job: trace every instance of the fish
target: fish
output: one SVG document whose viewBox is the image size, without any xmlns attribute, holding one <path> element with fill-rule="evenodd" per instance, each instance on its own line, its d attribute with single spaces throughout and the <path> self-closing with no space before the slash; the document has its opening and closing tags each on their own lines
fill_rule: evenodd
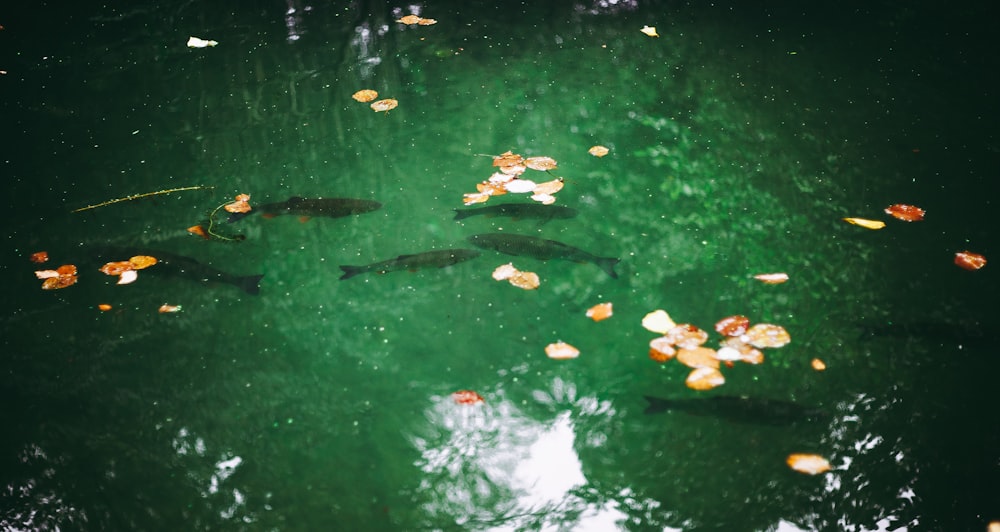
<svg viewBox="0 0 1000 532">
<path fill-rule="evenodd" d="M 823 414 L 822 410 L 801 405 L 790 401 L 743 396 L 721 395 L 703 398 L 670 399 L 643 395 L 649 404 L 644 411 L 645 414 L 654 414 L 669 411 L 678 411 L 693 415 L 715 417 L 741 423 L 776 426 L 785 426 L 820 418 Z"/>
<path fill-rule="evenodd" d="M 544 239 L 538 237 L 522 235 L 501 233 L 486 233 L 469 236 L 468 240 L 471 244 L 484 249 L 490 249 L 510 255 L 531 257 L 541 260 L 558 259 L 579 262 L 589 262 L 595 264 L 613 278 L 619 278 L 614 267 L 621 259 L 609 257 L 600 257 L 575 247 L 557 241 Z"/>
<path fill-rule="evenodd" d="M 557 205 L 546 205 L 535 203 L 528 204 L 524 203 L 507 203 L 468 209 L 454 209 L 456 214 L 453 220 L 462 220 L 473 216 L 484 215 L 488 217 L 499 216 L 510 217 L 516 219 L 535 219 L 547 222 L 553 219 L 568 219 L 577 216 L 577 211 L 571 208 Z"/>
<path fill-rule="evenodd" d="M 265 275 L 261 274 L 249 275 L 238 275 L 230 273 L 200 262 L 192 258 L 160 250 L 142 249 L 123 247 L 104 247 L 97 250 L 98 257 L 102 263 L 126 260 L 131 256 L 140 255 L 148 255 L 157 259 L 157 263 L 141 272 L 143 276 L 147 274 L 168 277 L 175 277 L 197 282 L 226 284 L 234 286 L 251 295 L 260 295 L 260 282 Z"/>
<path fill-rule="evenodd" d="M 255 206 L 251 204 L 252 209 L 244 213 L 231 213 L 227 220 L 228 223 L 233 223 L 255 213 L 259 213 L 266 217 L 271 217 L 290 214 L 305 217 L 321 216 L 335 218 L 366 213 L 382 208 L 382 204 L 372 200 L 347 198 L 305 198 L 294 196 L 283 202 L 267 203 Z"/>
<path fill-rule="evenodd" d="M 413 271 L 421 268 L 430 267 L 443 268 L 478 257 L 481 253 L 476 250 L 457 248 L 431 251 L 414 254 L 404 254 L 391 259 L 360 266 L 339 265 L 344 274 L 338 279 L 343 280 L 365 273 L 382 273 L 405 270 Z"/>
</svg>

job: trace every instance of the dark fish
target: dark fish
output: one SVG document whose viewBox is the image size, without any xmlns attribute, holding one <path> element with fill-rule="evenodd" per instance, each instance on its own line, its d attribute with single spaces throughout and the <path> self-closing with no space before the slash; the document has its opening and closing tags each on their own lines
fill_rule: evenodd
<svg viewBox="0 0 1000 532">
<path fill-rule="evenodd" d="M 340 265 L 344 273 L 339 280 L 343 280 L 361 274 L 370 272 L 381 273 L 404 270 L 416 270 L 421 268 L 430 267 L 444 268 L 476 257 L 480 255 L 479 251 L 467 249 L 445 249 L 413 254 L 401 255 L 395 258 L 383 261 L 360 266 Z"/>
<path fill-rule="evenodd" d="M 455 209 L 456 214 L 454 220 L 460 220 L 477 215 L 510 217 L 517 219 L 536 219 L 545 222 L 555 219 L 568 219 L 577 216 L 577 211 L 571 208 L 557 205 L 546 205 L 535 203 L 528 204 L 524 203 L 507 203 L 468 209 Z"/>
<path fill-rule="evenodd" d="M 652 414 L 668 411 L 680 411 L 692 415 L 716 417 L 735 422 L 752 424 L 782 426 L 818 418 L 824 413 L 820 410 L 806 407 L 789 401 L 741 396 L 731 396 L 721 395 L 696 399 L 671 399 L 648 396 L 644 396 L 649 404 L 643 413 Z"/>
<path fill-rule="evenodd" d="M 148 255 L 156 258 L 158 262 L 149 268 L 142 270 L 141 275 L 147 274 L 168 277 L 175 277 L 205 283 L 219 283 L 233 285 L 251 295 L 258 295 L 260 291 L 259 284 L 264 274 L 242 276 L 229 273 L 199 262 L 192 258 L 159 250 L 141 249 L 122 247 L 120 248 L 103 248 L 98 251 L 102 264 L 106 262 L 128 260 L 130 256 L 141 255 Z"/>
<path fill-rule="evenodd" d="M 245 213 L 231 213 L 227 221 L 231 223 L 237 221 L 255 213 L 259 213 L 264 216 L 293 215 L 313 217 L 320 216 L 334 218 L 366 213 L 381 208 L 382 204 L 376 201 L 362 199 L 342 198 L 312 198 L 292 197 L 283 202 L 271 203 L 256 205 L 251 204 L 252 210 Z"/>
<path fill-rule="evenodd" d="M 597 256 L 572 246 L 556 241 L 530 236 L 501 233 L 487 233 L 474 235 L 468 237 L 469 242 L 478 247 L 493 250 L 510 255 L 527 256 L 541 260 L 558 259 L 579 262 L 592 262 L 613 278 L 619 277 L 613 268 L 621 259 Z"/>
</svg>

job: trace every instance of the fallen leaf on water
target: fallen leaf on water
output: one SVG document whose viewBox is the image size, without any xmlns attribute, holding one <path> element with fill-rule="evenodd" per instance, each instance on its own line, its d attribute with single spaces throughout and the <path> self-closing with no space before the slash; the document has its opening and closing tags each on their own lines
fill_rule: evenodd
<svg viewBox="0 0 1000 532">
<path fill-rule="evenodd" d="M 73 265 L 61 265 L 57 270 L 45 270 L 35 271 L 36 277 L 44 280 L 41 288 L 45 290 L 59 289 L 74 285 L 77 281 L 77 268 Z"/>
<path fill-rule="evenodd" d="M 843 220 L 849 223 L 873 230 L 877 230 L 885 227 L 885 223 L 881 221 L 876 220 L 872 220 L 861 218 L 855 218 L 849 217 L 847 218 L 843 218 Z"/>
<path fill-rule="evenodd" d="M 649 357 L 653 360 L 657 362 L 663 363 L 668 361 L 675 357 L 677 352 L 669 338 L 663 337 L 659 337 L 650 341 L 649 345 L 650 345 Z"/>
<path fill-rule="evenodd" d="M 490 194 L 479 192 L 475 193 L 467 193 L 463 195 L 463 204 L 468 206 L 469 205 L 486 202 L 490 198 Z"/>
<path fill-rule="evenodd" d="M 516 179 L 507 183 L 505 187 L 505 191 L 512 193 L 528 193 L 533 191 L 538 185 L 533 181 L 526 179 Z"/>
<path fill-rule="evenodd" d="M 777 325 L 764 323 L 752 326 L 742 338 L 751 345 L 758 348 L 777 348 L 788 344 L 791 340 L 790 336 L 786 330 L 782 327 Z"/>
<path fill-rule="evenodd" d="M 118 282 L 116 283 L 120 285 L 130 284 L 136 280 L 138 273 L 134 270 L 130 269 L 120 273 Z"/>
<path fill-rule="evenodd" d="M 112 305 L 108 304 L 98 304 L 98 309 L 103 312 L 109 311 L 112 309 Z"/>
<path fill-rule="evenodd" d="M 533 272 L 527 272 L 519 271 L 508 279 L 511 285 L 527 290 L 537 289 L 540 285 L 540 280 L 537 274 Z"/>
<path fill-rule="evenodd" d="M 158 262 L 156 258 L 151 256 L 144 256 L 140 255 L 131 257 L 128 262 L 131 264 L 132 268 L 136 270 L 144 269 L 156 264 Z"/>
<path fill-rule="evenodd" d="M 708 339 L 708 333 L 691 324 L 679 324 L 666 332 L 664 336 L 670 339 L 676 345 L 681 348 L 690 349 L 694 349 L 705 343 Z"/>
<path fill-rule="evenodd" d="M 532 157 L 525 159 L 525 166 L 534 170 L 543 171 L 551 170 L 557 168 L 557 163 L 553 158 L 545 156 L 540 156 L 538 157 Z"/>
<path fill-rule="evenodd" d="M 640 31 L 648 36 L 653 37 L 657 37 L 659 36 L 656 31 L 656 27 L 644 26 Z"/>
<path fill-rule="evenodd" d="M 218 42 L 214 40 L 205 40 L 197 37 L 191 36 L 187 42 L 187 46 L 193 48 L 199 48 L 212 47 L 216 46 Z"/>
<path fill-rule="evenodd" d="M 537 184 L 532 192 L 535 194 L 554 194 L 561 190 L 564 186 L 564 181 L 560 178 L 553 180 Z"/>
<path fill-rule="evenodd" d="M 545 351 L 548 357 L 554 359 L 559 360 L 574 359 L 579 356 L 579 350 L 571 345 L 561 341 L 559 342 L 553 343 L 546 346 Z"/>
<path fill-rule="evenodd" d="M 813 454 L 807 454 L 795 453 L 789 455 L 786 460 L 787 465 L 793 470 L 810 475 L 814 475 L 831 470 L 831 466 L 828 460 L 819 455 Z"/>
<path fill-rule="evenodd" d="M 708 390 L 725 384 L 725 379 L 721 372 L 716 368 L 708 367 L 700 367 L 691 371 L 685 381 L 686 385 L 693 390 L 700 391 Z"/>
<path fill-rule="evenodd" d="M 476 392 L 471 390 L 459 390 L 451 394 L 452 398 L 456 404 L 465 405 L 471 405 L 480 404 L 485 402 L 484 398 Z"/>
<path fill-rule="evenodd" d="M 719 368 L 719 361 L 715 356 L 715 350 L 710 348 L 702 347 L 684 348 L 678 350 L 676 357 L 680 363 L 691 368 Z"/>
<path fill-rule="evenodd" d="M 181 311 L 182 307 L 179 305 L 174 305 L 164 304 L 159 307 L 158 312 L 161 313 L 175 313 Z"/>
<path fill-rule="evenodd" d="M 657 333 L 664 334 L 677 325 L 664 310 L 659 309 L 647 314 L 642 320 L 642 326 L 648 330 Z"/>
<path fill-rule="evenodd" d="M 726 350 L 721 356 L 717 355 L 718 360 L 732 361 L 732 350 L 739 353 L 738 361 L 751 364 L 760 364 L 764 362 L 764 355 L 760 350 L 746 342 L 747 337 L 743 335 L 738 337 L 728 337 L 720 343 L 720 348 L 719 352 Z"/>
<path fill-rule="evenodd" d="M 537 193 L 530 196 L 530 200 L 531 199 L 544 205 L 552 205 L 555 201 L 555 197 L 550 194 L 537 194 Z"/>
<path fill-rule="evenodd" d="M 754 278 L 766 284 L 780 284 L 788 281 L 789 277 L 786 273 L 767 273 L 765 274 L 760 274 L 754 275 Z"/>
<path fill-rule="evenodd" d="M 352 98 L 359 102 L 365 103 L 374 100 L 379 95 L 376 91 L 369 89 L 364 89 L 356 92 L 352 95 Z"/>
<path fill-rule="evenodd" d="M 437 23 L 436 19 L 423 18 L 416 15 L 411 14 L 403 17 L 395 22 L 401 23 L 407 25 L 432 25 Z"/>
<path fill-rule="evenodd" d="M 814 358 L 811 362 L 811 366 L 814 370 L 818 371 L 822 371 L 826 369 L 826 364 L 822 360 L 818 358 Z"/>
<path fill-rule="evenodd" d="M 496 268 L 491 276 L 496 280 L 507 280 L 519 271 L 514 267 L 512 263 L 507 263 Z"/>
<path fill-rule="evenodd" d="M 612 316 L 613 312 L 613 304 L 609 302 L 604 303 L 600 303 L 590 308 L 586 312 L 586 316 L 590 318 L 595 322 L 604 320 Z"/>
<path fill-rule="evenodd" d="M 971 271 L 977 270 L 985 266 L 987 261 L 984 255 L 967 251 L 963 251 L 961 252 L 956 252 L 954 260 L 955 264 L 964 269 Z"/>
<path fill-rule="evenodd" d="M 373 110 L 377 112 L 386 112 L 397 107 L 398 105 L 398 101 L 394 99 L 384 99 L 373 102 L 370 106 Z"/>
<path fill-rule="evenodd" d="M 210 238 L 208 234 L 204 228 L 200 225 L 195 225 L 187 228 L 187 232 L 201 237 L 207 240 Z"/>
<path fill-rule="evenodd" d="M 749 325 L 749 320 L 746 316 L 738 315 L 733 315 L 719 320 L 715 325 L 715 330 L 721 334 L 732 337 L 736 337 L 740 336 L 746 332 Z"/>
<path fill-rule="evenodd" d="M 898 219 L 909 222 L 924 220 L 925 211 L 918 207 L 912 205 L 902 204 L 894 204 L 886 208 L 884 212 Z"/>
<path fill-rule="evenodd" d="M 40 264 L 48 261 L 48 255 L 46 251 L 40 251 L 31 254 L 29 258 L 32 262 Z"/>
<path fill-rule="evenodd" d="M 988 525 L 987 532 L 1000 532 L 1000 520 L 995 520 L 997 521 L 991 521 Z"/>
<path fill-rule="evenodd" d="M 597 145 L 591 147 L 588 151 L 588 153 L 596 157 L 603 157 L 609 153 L 609 149 L 603 146 Z"/>
<path fill-rule="evenodd" d="M 128 261 L 118 261 L 106 263 L 98 270 L 108 275 L 115 276 L 121 275 L 122 273 L 133 269 L 132 264 Z"/>
<path fill-rule="evenodd" d="M 224 208 L 227 212 L 234 213 L 245 213 L 250 211 L 251 207 L 248 202 L 249 202 L 250 196 L 246 194 L 238 194 L 231 203 L 225 205 Z"/>
</svg>

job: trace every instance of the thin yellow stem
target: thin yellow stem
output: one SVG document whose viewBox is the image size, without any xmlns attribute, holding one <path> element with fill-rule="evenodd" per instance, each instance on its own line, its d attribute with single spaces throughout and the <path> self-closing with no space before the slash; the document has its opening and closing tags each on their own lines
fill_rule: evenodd
<svg viewBox="0 0 1000 532">
<path fill-rule="evenodd" d="M 213 189 L 213 186 L 189 186 L 162 190 L 123 197 L 110 200 L 97 204 L 91 205 L 71 211 L 73 213 L 80 212 L 110 205 L 117 203 L 134 200 L 156 195 L 166 194 L 183 191 L 209 189 Z"/>
</svg>

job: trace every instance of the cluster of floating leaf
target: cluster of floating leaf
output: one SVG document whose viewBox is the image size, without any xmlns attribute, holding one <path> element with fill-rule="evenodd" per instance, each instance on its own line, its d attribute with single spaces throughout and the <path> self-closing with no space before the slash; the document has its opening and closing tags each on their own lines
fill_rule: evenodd
<svg viewBox="0 0 1000 532">
<path fill-rule="evenodd" d="M 509 193 L 530 193 L 532 200 L 548 205 L 555 202 L 554 194 L 563 188 L 563 180 L 559 178 L 550 181 L 539 183 L 521 176 L 529 169 L 546 172 L 557 168 L 557 163 L 553 158 L 545 156 L 523 158 L 525 157 L 508 151 L 500 155 L 493 157 L 493 166 L 500 170 L 491 175 L 488 179 L 477 184 L 477 192 L 464 194 L 464 204 L 469 205 L 486 202 L 492 197 Z"/>
<path fill-rule="evenodd" d="M 885 207 L 884 212 L 897 219 L 907 222 L 923 221 L 926 213 L 924 209 L 909 204 L 895 204 Z M 955 264 L 964 269 L 972 271 L 985 267 L 986 259 L 983 255 L 966 250 L 956 253 L 954 259 Z M 886 226 L 885 221 L 853 217 L 842 219 L 849 223 L 873 230 L 879 230 Z"/>
<path fill-rule="evenodd" d="M 688 387 L 695 390 L 708 390 L 724 384 L 726 380 L 720 370 L 721 364 L 731 367 L 737 362 L 760 364 L 765 360 L 761 349 L 782 347 L 791 341 L 790 335 L 782 326 L 764 323 L 751 325 L 746 316 L 736 315 L 724 318 L 715 324 L 715 330 L 725 337 L 717 350 L 703 346 L 708 340 L 709 336 L 707 332 L 691 324 L 676 324 L 664 310 L 656 310 L 646 315 L 642 321 L 643 328 L 664 335 L 650 341 L 649 357 L 655 361 L 663 363 L 675 358 L 684 365 L 692 369 L 685 382 Z"/>
<path fill-rule="evenodd" d="M 419 25 L 423 26 L 436 24 L 437 22 L 435 19 L 423 18 L 413 14 L 402 17 L 395 22 L 407 25 Z"/>
<path fill-rule="evenodd" d="M 506 280 L 512 285 L 527 290 L 537 289 L 540 285 L 540 280 L 538 275 L 533 272 L 519 271 L 511 262 L 496 268 L 491 276 L 498 281 Z"/>
<path fill-rule="evenodd" d="M 364 103 L 371 102 L 370 107 L 376 112 L 386 112 L 397 107 L 399 102 L 395 99 L 384 99 L 372 102 L 374 100 L 378 97 L 378 92 L 370 89 L 365 89 L 355 92 L 352 96 L 352 98 L 359 102 Z"/>
<path fill-rule="evenodd" d="M 158 262 L 156 258 L 150 256 L 138 255 L 130 258 L 126 261 L 119 261 L 107 263 L 98 270 L 110 276 L 119 276 L 118 284 L 129 284 L 135 281 L 138 275 L 138 270 L 144 269 L 156 264 Z"/>
</svg>

